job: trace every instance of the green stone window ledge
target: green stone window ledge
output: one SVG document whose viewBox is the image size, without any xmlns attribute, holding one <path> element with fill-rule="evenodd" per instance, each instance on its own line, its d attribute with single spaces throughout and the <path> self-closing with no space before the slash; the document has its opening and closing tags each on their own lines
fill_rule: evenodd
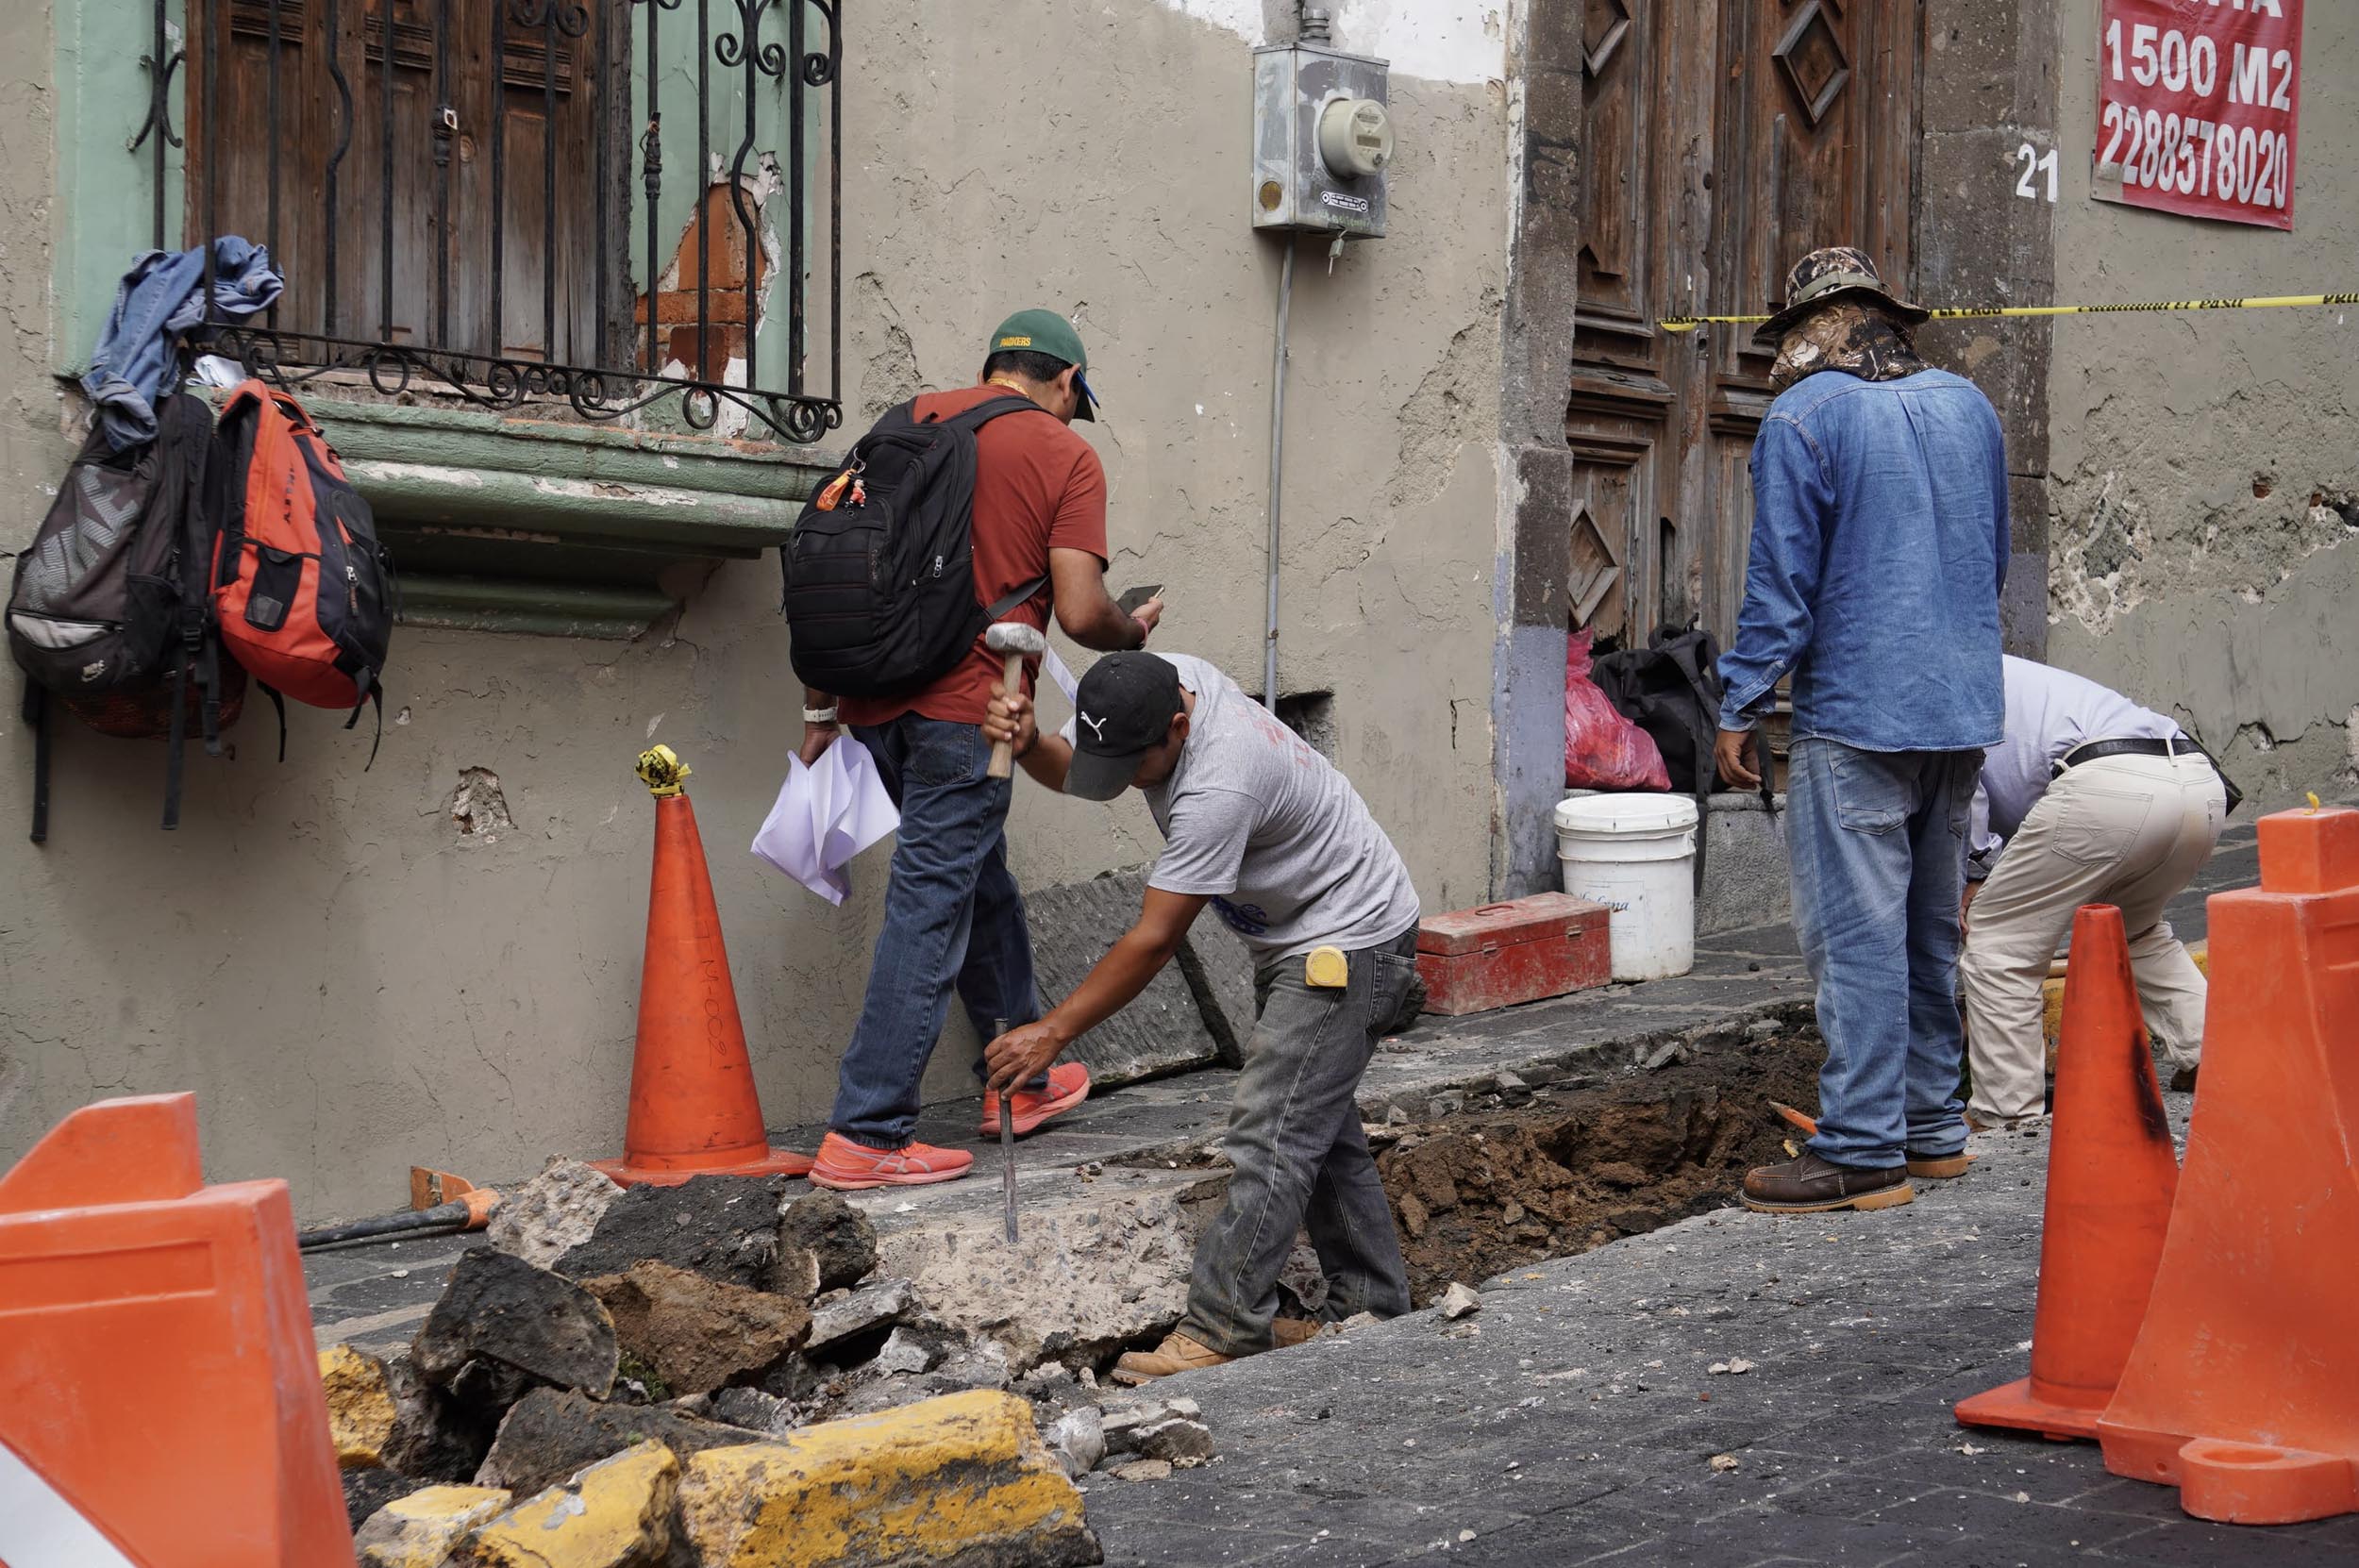
<svg viewBox="0 0 2359 1568">
<path fill-rule="evenodd" d="M 333 401 L 316 392 L 306 402 L 375 512 L 400 575 L 404 626 L 628 640 L 689 597 L 723 560 L 752 559 L 785 541 L 802 504 L 832 469 L 832 459 L 818 451 L 743 439 L 627 429 L 483 410 Z"/>
</svg>

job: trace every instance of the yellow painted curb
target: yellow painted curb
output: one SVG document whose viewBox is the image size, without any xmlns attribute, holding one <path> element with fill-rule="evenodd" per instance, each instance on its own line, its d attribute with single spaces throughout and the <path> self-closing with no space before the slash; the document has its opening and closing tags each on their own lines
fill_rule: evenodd
<svg viewBox="0 0 2359 1568">
<path fill-rule="evenodd" d="M 565 1483 L 542 1492 L 480 1528 L 457 1560 L 478 1568 L 638 1568 L 663 1561 L 670 1543 L 670 1514 L 680 1467 L 669 1447 L 651 1443 L 637 1446 L 586 1468 Z"/>
<path fill-rule="evenodd" d="M 368 1518 L 355 1537 L 360 1568 L 442 1568 L 452 1549 L 467 1532 L 497 1516 L 510 1502 L 510 1493 L 505 1489 L 455 1485 L 432 1486 L 392 1502 Z"/>
<path fill-rule="evenodd" d="M 328 1410 L 330 1433 L 342 1469 L 371 1469 L 384 1464 L 383 1454 L 393 1436 L 398 1415 L 382 1363 L 341 1342 L 318 1352 L 319 1372 Z"/>
<path fill-rule="evenodd" d="M 809 1568 L 884 1562 L 905 1565 L 987 1560 L 1000 1568 L 1063 1568 L 1102 1560 L 1085 1520 L 1080 1496 L 1037 1436 L 1028 1402 L 1001 1392 L 976 1391 L 916 1403 L 877 1415 L 817 1425 L 775 1443 L 709 1450 L 691 1458 L 678 1489 L 678 1515 L 685 1541 L 706 1568 Z"/>
</svg>

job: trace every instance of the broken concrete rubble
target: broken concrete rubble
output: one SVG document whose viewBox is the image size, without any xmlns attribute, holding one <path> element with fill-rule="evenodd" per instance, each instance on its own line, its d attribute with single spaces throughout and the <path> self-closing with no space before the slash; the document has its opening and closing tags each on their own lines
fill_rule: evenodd
<svg viewBox="0 0 2359 1568">
<path fill-rule="evenodd" d="M 395 1426 L 384 1453 L 384 1464 L 399 1474 L 434 1482 L 465 1482 L 473 1476 L 491 1442 L 499 1412 L 470 1410 L 443 1389 L 428 1383 L 416 1368 L 410 1351 L 393 1351 L 380 1359 L 396 1410 Z"/>
<path fill-rule="evenodd" d="M 330 1436 L 342 1470 L 362 1470 L 385 1465 L 385 1451 L 392 1443 L 398 1414 L 382 1361 L 340 1343 L 319 1352 L 318 1366 L 328 1412 Z"/>
<path fill-rule="evenodd" d="M 358 1527 L 354 1542 L 360 1568 L 441 1568 L 465 1537 L 480 1526 L 490 1523 L 510 1506 L 512 1495 L 504 1489 L 452 1485 L 430 1486 L 384 1506 Z"/>
<path fill-rule="evenodd" d="M 694 1419 L 665 1407 L 634 1407 L 595 1402 L 575 1392 L 542 1389 L 529 1393 L 510 1410 L 474 1480 L 480 1485 L 504 1487 L 523 1496 L 543 1491 L 586 1467 L 635 1444 L 659 1443 L 684 1458 L 708 1449 L 761 1441 L 765 1433 L 719 1422 Z"/>
<path fill-rule="evenodd" d="M 1075 1193 L 1025 1203 L 1022 1249 L 1008 1247 L 995 1193 L 984 1192 L 961 1203 L 937 1205 L 880 1236 L 880 1269 L 912 1282 L 930 1320 L 972 1338 L 989 1338 L 1005 1345 L 1018 1369 L 1047 1357 L 1090 1365 L 1175 1326 L 1183 1309 L 1196 1230 L 1224 1187 L 1225 1176 L 1185 1171 L 1125 1171 Z"/>
<path fill-rule="evenodd" d="M 769 1436 L 780 1436 L 799 1426 L 796 1406 L 791 1401 L 750 1387 L 733 1387 L 717 1390 L 706 1403 L 705 1412 L 712 1420 Z"/>
<path fill-rule="evenodd" d="M 1201 1418 L 1201 1410 L 1192 1398 L 1177 1398 L 1127 1401 L 1103 1410 L 1099 1421 L 1104 1449 L 1099 1467 L 1104 1468 L 1137 1460 L 1196 1463 L 1213 1458 L 1215 1451 L 1211 1430 Z"/>
<path fill-rule="evenodd" d="M 832 1191 L 818 1189 L 783 1204 L 778 1217 L 775 1259 L 767 1289 L 807 1300 L 826 1291 L 853 1287 L 874 1271 L 878 1262 L 877 1234 L 867 1216 Z"/>
<path fill-rule="evenodd" d="M 456 1561 L 469 1568 L 662 1568 L 671 1543 L 673 1506 L 680 1472 L 676 1456 L 664 1445 L 649 1443 L 598 1462 L 558 1486 L 543 1491 L 476 1530 L 460 1549 Z"/>
<path fill-rule="evenodd" d="M 348 1524 L 357 1530 L 365 1521 L 389 1505 L 431 1484 L 389 1469 L 343 1470 L 342 1476 Z"/>
<path fill-rule="evenodd" d="M 491 1245 L 541 1268 L 553 1268 L 567 1251 L 589 1242 L 602 1218 L 623 1190 L 588 1163 L 552 1155 L 539 1174 L 503 1196 L 490 1220 L 485 1238 Z"/>
<path fill-rule="evenodd" d="M 468 1249 L 412 1344 L 412 1358 L 420 1375 L 471 1410 L 505 1409 L 534 1384 L 577 1389 L 601 1397 L 611 1390 L 618 1363 L 613 1324 L 598 1300 L 571 1281 L 486 1246 Z"/>
<path fill-rule="evenodd" d="M 880 1415 L 814 1426 L 777 1443 L 707 1451 L 685 1465 L 677 1498 L 680 1545 L 704 1568 L 853 1568 L 857 1565 L 991 1564 L 995 1568 L 1066 1568 L 1102 1560 L 1077 1492 L 1035 1432 L 1028 1406 L 1010 1394 L 980 1392 L 924 1402 Z"/>
<path fill-rule="evenodd" d="M 648 1259 L 621 1275 L 587 1279 L 581 1285 L 608 1309 L 621 1351 L 638 1367 L 653 1374 L 672 1395 L 706 1393 L 734 1379 L 758 1374 L 801 1344 L 811 1324 L 811 1309 L 800 1300 L 728 1284 Z"/>
<path fill-rule="evenodd" d="M 1453 1282 L 1445 1291 L 1438 1304 L 1438 1310 L 1441 1317 L 1447 1320 L 1461 1319 L 1480 1310 L 1483 1301 L 1477 1292 L 1463 1283 Z"/>
<path fill-rule="evenodd" d="M 635 1262 L 651 1259 L 727 1283 L 755 1289 L 766 1288 L 778 1245 L 778 1214 L 784 1199 L 807 1190 L 794 1178 L 707 1176 L 672 1187 L 641 1186 L 625 1191 L 609 1207 L 588 1241 L 570 1249 L 555 1265 L 556 1271 L 575 1279 L 624 1273 Z"/>
<path fill-rule="evenodd" d="M 1044 1433 L 1044 1441 L 1061 1463 L 1068 1476 L 1077 1479 L 1095 1469 L 1104 1458 L 1107 1450 L 1099 1408 L 1084 1405 L 1062 1413 Z"/>
<path fill-rule="evenodd" d="M 930 1371 L 945 1359 L 945 1347 L 942 1341 L 945 1336 L 921 1332 L 903 1326 L 895 1328 L 869 1365 L 881 1374 L 922 1374 Z"/>
<path fill-rule="evenodd" d="M 833 1300 L 826 1300 L 814 1307 L 805 1348 L 814 1354 L 837 1347 L 846 1341 L 906 1322 L 916 1309 L 919 1297 L 911 1280 L 892 1277 L 867 1286 Z"/>
</svg>

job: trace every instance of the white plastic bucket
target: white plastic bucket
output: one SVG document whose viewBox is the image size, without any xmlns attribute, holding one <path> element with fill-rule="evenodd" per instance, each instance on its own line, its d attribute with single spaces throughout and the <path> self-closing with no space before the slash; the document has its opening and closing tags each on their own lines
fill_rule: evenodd
<svg viewBox="0 0 2359 1568">
<path fill-rule="evenodd" d="M 1695 939 L 1694 861 L 1698 813 L 1692 798 L 1653 793 L 1595 793 L 1565 799 L 1554 811 L 1564 892 L 1608 907 L 1612 973 L 1615 981 L 1637 981 L 1683 976 L 1693 968 Z"/>
</svg>

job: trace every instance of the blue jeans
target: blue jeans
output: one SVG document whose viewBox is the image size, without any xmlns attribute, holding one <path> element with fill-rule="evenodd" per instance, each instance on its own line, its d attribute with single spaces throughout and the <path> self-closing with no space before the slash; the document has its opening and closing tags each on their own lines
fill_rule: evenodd
<svg viewBox="0 0 2359 1568">
<path fill-rule="evenodd" d="M 1821 1158 L 1844 1165 L 1881 1169 L 1900 1164 L 1906 1153 L 1954 1155 L 1966 1143 L 1959 1089 L 1964 1037 L 1955 992 L 1965 837 L 1982 755 L 1979 751 L 1871 753 L 1815 737 L 1792 743 L 1787 827 L 1795 923 L 1804 957 L 1817 987 L 1817 1019 L 1829 1052 L 1820 1078 L 1819 1132 L 1808 1142 Z"/>
<path fill-rule="evenodd" d="M 878 938 L 862 1013 L 841 1065 L 831 1129 L 871 1148 L 898 1148 L 911 1143 L 920 1109 L 920 1083 L 945 1024 L 954 986 L 979 1035 L 987 1041 L 1000 1019 L 1012 1027 L 1041 1017 L 1022 897 L 1005 862 L 1005 829 L 1012 781 L 986 777 L 990 748 L 976 726 L 908 714 L 879 726 L 854 726 L 853 735 L 869 752 L 902 817 L 891 865 L 883 926 Z"/>
</svg>

